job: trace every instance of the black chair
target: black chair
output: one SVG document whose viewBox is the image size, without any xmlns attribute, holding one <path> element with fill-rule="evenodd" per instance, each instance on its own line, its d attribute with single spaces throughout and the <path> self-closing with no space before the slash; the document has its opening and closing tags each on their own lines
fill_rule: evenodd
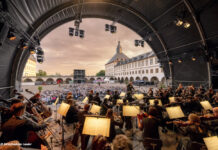
<svg viewBox="0 0 218 150">
<path fill-rule="evenodd" d="M 159 139 L 145 138 L 144 139 L 143 144 L 145 149 L 148 150 L 161 150 L 162 145 L 162 141 Z"/>
<path fill-rule="evenodd" d="M 204 144 L 193 141 L 193 142 L 190 141 L 188 145 L 187 150 L 207 150 L 206 145 Z"/>
</svg>

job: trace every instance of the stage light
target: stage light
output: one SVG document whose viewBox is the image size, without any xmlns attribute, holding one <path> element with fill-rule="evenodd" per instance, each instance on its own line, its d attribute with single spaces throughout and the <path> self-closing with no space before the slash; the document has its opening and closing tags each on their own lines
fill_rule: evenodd
<svg viewBox="0 0 218 150">
<path fill-rule="evenodd" d="M 192 57 L 192 61 L 196 61 L 196 58 L 194 57 Z"/>
<path fill-rule="evenodd" d="M 41 64 L 44 62 L 44 58 L 43 55 L 37 55 L 37 62 Z"/>
<path fill-rule="evenodd" d="M 16 36 L 14 34 L 12 29 L 10 29 L 7 36 L 10 41 L 11 39 L 11 41 L 16 39 Z"/>
<path fill-rule="evenodd" d="M 75 36 L 79 36 L 79 30 L 77 28 L 75 31 Z"/>
<path fill-rule="evenodd" d="M 116 33 L 117 27 L 112 25 L 110 25 L 110 29 L 111 33 Z"/>
<path fill-rule="evenodd" d="M 21 40 L 21 48 L 23 49 L 27 49 L 28 47 L 28 43 L 23 40 Z"/>
<path fill-rule="evenodd" d="M 39 55 L 44 55 L 44 52 L 41 47 L 38 47 L 36 51 L 36 54 Z"/>
<path fill-rule="evenodd" d="M 176 26 L 180 26 L 183 25 L 183 21 L 181 19 L 177 19 L 175 22 Z"/>
<path fill-rule="evenodd" d="M 73 36 L 74 34 L 74 28 L 71 28 L 70 26 L 69 31 L 69 36 Z"/>
<path fill-rule="evenodd" d="M 180 59 L 179 58 L 178 63 L 182 63 L 182 60 Z"/>
<path fill-rule="evenodd" d="M 144 41 L 141 41 L 141 47 L 144 47 Z"/>
<path fill-rule="evenodd" d="M 82 30 L 79 30 L 80 34 L 80 38 L 84 38 L 84 32 L 86 31 Z"/>
<path fill-rule="evenodd" d="M 34 47 L 31 47 L 29 48 L 30 54 L 36 54 L 36 51 Z"/>
<path fill-rule="evenodd" d="M 189 22 L 186 22 L 183 24 L 184 28 L 188 29 L 191 25 Z"/>
<path fill-rule="evenodd" d="M 105 24 L 105 31 L 109 31 L 110 27 L 108 24 Z"/>
<path fill-rule="evenodd" d="M 173 63 L 170 59 L 169 61 L 169 65 L 172 65 Z"/>
<path fill-rule="evenodd" d="M 135 45 L 136 47 L 139 46 L 139 40 L 135 40 Z"/>
</svg>

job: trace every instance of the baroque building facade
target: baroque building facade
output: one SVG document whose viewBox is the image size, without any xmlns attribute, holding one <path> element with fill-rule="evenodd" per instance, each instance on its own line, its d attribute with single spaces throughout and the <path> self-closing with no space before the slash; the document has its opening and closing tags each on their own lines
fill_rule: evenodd
<svg viewBox="0 0 218 150">
<path fill-rule="evenodd" d="M 36 76 L 36 60 L 34 56 L 32 55 L 31 54 L 28 60 L 24 69 L 23 76 L 27 76 L 25 77 L 29 76 L 33 76 L 32 77 Z"/>
<path fill-rule="evenodd" d="M 137 56 L 135 57 L 129 58 L 122 52 L 122 48 L 119 41 L 116 51 L 116 53 L 105 65 L 105 75 L 108 76 L 113 76 L 115 80 L 122 81 L 130 81 L 141 80 L 153 82 L 158 83 L 160 82 L 165 83 L 165 79 L 166 80 L 164 75 L 163 70 L 160 66 L 160 62 L 159 64 L 158 59 L 156 56 L 153 51 L 148 52 Z"/>
</svg>

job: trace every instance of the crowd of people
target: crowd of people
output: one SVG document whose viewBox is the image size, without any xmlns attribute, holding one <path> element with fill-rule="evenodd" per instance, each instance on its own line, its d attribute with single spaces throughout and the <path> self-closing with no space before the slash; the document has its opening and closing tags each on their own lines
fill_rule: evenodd
<svg viewBox="0 0 218 150">
<path fill-rule="evenodd" d="M 177 149 L 198 150 L 204 148 L 205 146 L 203 138 L 208 137 L 210 135 L 218 135 L 218 92 L 215 92 L 212 88 L 206 89 L 201 86 L 197 88 L 192 85 L 184 87 L 180 83 L 177 89 L 173 89 L 170 87 L 164 89 L 162 88 L 155 90 L 151 88 L 147 91 L 143 90 L 138 90 L 130 83 L 126 86 L 96 85 L 88 84 L 74 85 L 70 87 L 66 87 L 63 91 L 44 91 L 36 94 L 25 102 L 25 96 L 19 93 L 14 93 L 17 95 L 10 103 L 6 102 L 9 108 L 3 108 L 5 109 L 2 114 L 1 125 L 2 134 L 0 139 L 0 143 L 5 143 L 16 140 L 20 143 L 31 143 L 31 147 L 40 148 L 42 144 L 46 147 L 43 148 L 49 148 L 50 145 L 39 139 L 35 140 L 31 137 L 29 132 L 32 131 L 36 132 L 47 128 L 47 125 L 42 121 L 52 116 L 52 111 L 43 101 L 50 102 L 52 97 L 56 97 L 51 101 L 55 101 L 58 96 L 60 101 L 69 104 L 70 107 L 64 119 L 66 124 L 74 124 L 74 129 L 69 144 L 65 144 L 65 149 L 77 149 L 81 148 L 83 150 L 89 149 L 96 150 L 108 150 L 112 149 L 117 150 L 133 150 L 132 138 L 126 135 L 126 132 L 138 127 L 142 132 L 142 139 L 145 150 L 160 150 L 163 144 L 160 135 L 160 127 L 165 135 L 169 130 L 190 138 L 181 138 L 178 143 Z M 101 135 L 95 136 L 92 140 L 91 147 L 88 147 L 88 143 L 90 139 L 90 136 L 82 133 L 86 115 L 97 115 L 95 114 L 91 114 L 90 109 L 94 104 L 101 107 L 100 112 L 97 114 L 110 119 L 110 130 L 108 138 Z M 166 107 L 180 106 L 186 117 L 184 117 L 179 120 L 170 119 L 167 114 Z M 140 113 L 133 117 L 123 115 L 123 105 L 132 105 L 140 107 Z M 199 102 L 207 100 L 212 105 L 212 109 L 205 110 Z M 140 100 L 133 94 L 140 93 L 144 96 Z M 118 103 L 116 102 L 122 98 L 123 103 Z M 154 104 L 149 103 L 152 98 L 154 100 Z M 87 101 L 81 101 L 87 96 Z M 171 97 L 174 97 L 174 101 L 170 101 Z M 49 101 L 42 98 L 48 97 Z M 136 118 L 137 124 L 133 125 Z M 122 92 L 126 93 L 121 96 Z M 104 96 L 108 94 L 108 98 Z"/>
</svg>

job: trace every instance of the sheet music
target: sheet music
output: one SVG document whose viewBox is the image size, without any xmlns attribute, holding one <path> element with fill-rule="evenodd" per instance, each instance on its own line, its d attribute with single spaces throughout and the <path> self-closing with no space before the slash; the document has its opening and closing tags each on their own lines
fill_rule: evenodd
<svg viewBox="0 0 218 150">
<path fill-rule="evenodd" d="M 175 100 L 175 97 L 169 97 L 170 104 L 171 103 L 177 102 Z"/>
<path fill-rule="evenodd" d="M 136 115 L 140 113 L 140 107 L 138 106 L 131 106 L 125 105 L 127 106 L 123 106 L 123 116 L 138 116 Z"/>
<path fill-rule="evenodd" d="M 117 102 L 117 104 L 123 104 L 123 100 L 122 99 L 118 99 Z"/>
<path fill-rule="evenodd" d="M 185 116 L 180 106 L 176 106 L 174 107 L 166 107 L 166 110 L 168 114 L 170 119 L 175 119 L 185 117 Z"/>
<path fill-rule="evenodd" d="M 152 105 L 153 107 L 155 99 L 150 99 L 149 101 L 150 105 Z M 162 106 L 162 103 L 160 99 L 156 99 L 158 100 L 158 105 L 161 106 Z"/>
<path fill-rule="evenodd" d="M 110 95 L 107 95 L 103 98 L 108 99 L 110 98 Z"/>
<path fill-rule="evenodd" d="M 81 102 L 86 103 L 87 103 L 88 99 L 88 97 L 84 97 L 86 98 Z"/>
<path fill-rule="evenodd" d="M 203 138 L 203 139 L 208 150 L 218 150 L 218 137 L 217 136 L 213 136 L 211 137 Z"/>
<path fill-rule="evenodd" d="M 135 94 L 133 95 L 135 99 L 136 98 L 138 100 L 142 100 L 144 97 L 144 95 L 142 94 Z"/>
<path fill-rule="evenodd" d="M 213 108 L 209 102 L 210 101 L 201 101 L 200 103 L 202 107 L 206 110 L 213 110 Z"/>
<path fill-rule="evenodd" d="M 90 111 L 92 114 L 99 114 L 100 112 L 101 107 L 97 105 L 93 104 Z"/>
<path fill-rule="evenodd" d="M 121 92 L 120 97 L 124 97 L 126 94 L 127 93 Z"/>
<path fill-rule="evenodd" d="M 82 133 L 84 134 L 91 135 L 102 135 L 108 137 L 109 137 L 110 129 L 110 122 L 111 120 L 107 118 L 103 118 L 91 117 L 86 117 L 85 120 Z"/>
</svg>

